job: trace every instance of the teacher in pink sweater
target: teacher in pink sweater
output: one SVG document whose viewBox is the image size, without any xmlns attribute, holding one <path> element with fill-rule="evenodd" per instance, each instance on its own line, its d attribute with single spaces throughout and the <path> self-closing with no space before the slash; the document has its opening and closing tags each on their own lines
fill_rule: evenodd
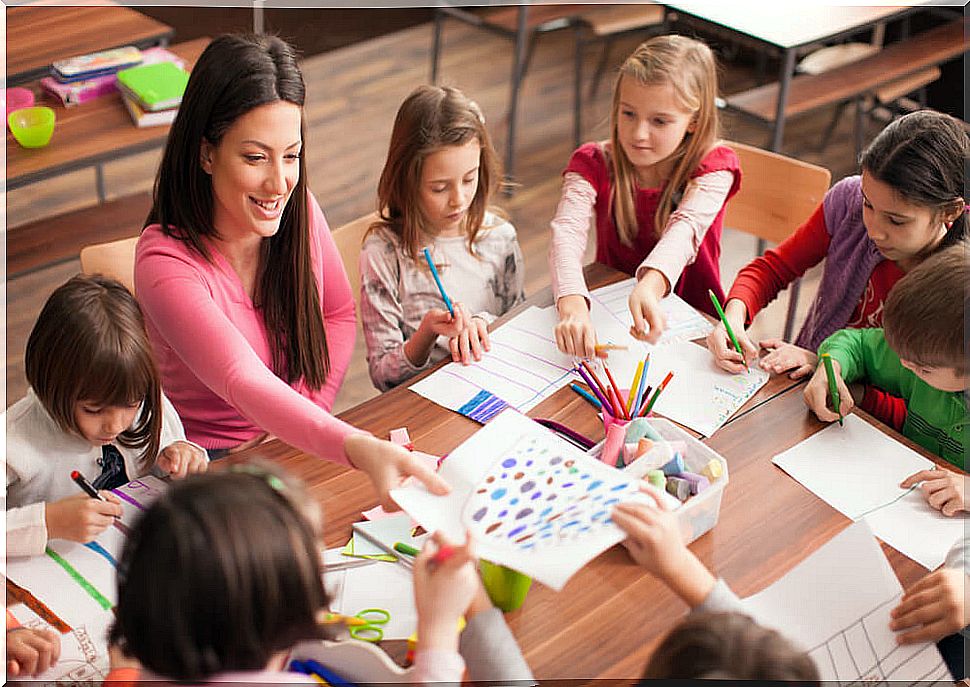
<svg viewBox="0 0 970 687">
<path fill-rule="evenodd" d="M 187 437 L 206 448 L 213 457 L 260 442 L 268 433 L 308 453 L 361 469 L 369 475 L 385 506 L 394 507 L 387 492 L 412 474 L 437 494 L 448 491 L 443 481 L 404 449 L 376 438 L 332 416 L 330 410 L 350 360 L 355 338 L 355 307 L 348 279 L 321 209 L 306 185 L 304 100 L 305 86 L 292 47 L 276 37 L 228 35 L 215 39 L 201 55 L 191 75 L 180 108 L 169 135 L 155 185 L 154 203 L 136 250 L 135 285 L 162 376 L 164 390 L 182 418 Z"/>
</svg>

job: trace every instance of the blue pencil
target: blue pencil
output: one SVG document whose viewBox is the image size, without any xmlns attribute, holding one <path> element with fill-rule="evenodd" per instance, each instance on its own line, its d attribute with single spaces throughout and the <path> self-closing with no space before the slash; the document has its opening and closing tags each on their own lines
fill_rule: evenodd
<svg viewBox="0 0 970 687">
<path fill-rule="evenodd" d="M 423 252 L 435 282 L 448 310 L 452 317 L 454 317 L 454 310 L 451 301 L 445 291 L 436 268 L 434 264 L 428 248 L 424 248 Z"/>
<path fill-rule="evenodd" d="M 602 403 L 591 394 L 577 384 L 573 383 L 569 387 L 598 409 L 602 409 Z"/>
</svg>

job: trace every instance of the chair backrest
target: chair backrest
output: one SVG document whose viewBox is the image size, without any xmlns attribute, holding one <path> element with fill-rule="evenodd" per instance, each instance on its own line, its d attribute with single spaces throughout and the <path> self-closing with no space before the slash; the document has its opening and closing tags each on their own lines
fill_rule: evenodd
<svg viewBox="0 0 970 687">
<path fill-rule="evenodd" d="M 785 239 L 814 212 L 829 188 L 831 175 L 828 169 L 772 152 L 735 142 L 726 142 L 739 156 L 743 176 L 740 190 L 727 205 L 724 226 L 742 231 L 775 243 Z"/>
<path fill-rule="evenodd" d="M 135 248 L 138 240 L 138 236 L 130 238 L 86 246 L 80 252 L 81 269 L 83 273 L 88 274 L 100 273 L 118 280 L 134 294 L 134 278 L 133 274 L 135 258 Z"/>
<path fill-rule="evenodd" d="M 335 242 L 344 264 L 345 270 L 349 279 L 355 301 L 359 300 L 360 281 L 358 265 L 358 258 L 360 254 L 364 236 L 372 223 L 378 219 L 377 212 L 371 212 L 334 229 L 332 233 Z"/>
</svg>

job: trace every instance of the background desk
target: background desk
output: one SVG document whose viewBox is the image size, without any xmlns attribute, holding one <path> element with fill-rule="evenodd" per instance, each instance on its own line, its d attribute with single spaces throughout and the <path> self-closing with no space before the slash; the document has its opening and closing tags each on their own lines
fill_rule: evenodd
<svg viewBox="0 0 970 687">
<path fill-rule="evenodd" d="M 131 155 L 163 145 L 168 135 L 170 126 L 136 127 L 118 92 L 66 109 L 47 93 L 37 103 L 53 107 L 56 114 L 55 130 L 51 141 L 45 148 L 23 149 L 7 130 L 7 189 L 14 189 L 64 173 L 92 166 L 96 166 L 99 201 L 103 202 L 105 194 L 101 166 L 108 161 Z M 208 37 L 195 40 L 169 47 L 170 51 L 182 58 L 190 70 L 209 41 Z M 43 92 L 37 84 L 33 84 L 33 89 L 38 96 Z"/>
<path fill-rule="evenodd" d="M 52 61 L 126 45 L 145 48 L 157 45 L 167 45 L 174 33 L 172 27 L 129 8 L 102 2 L 100 6 L 27 6 L 6 8 L 6 49 L 7 87 L 14 86 L 46 76 Z"/>
<path fill-rule="evenodd" d="M 771 464 L 770 458 L 823 428 L 802 402 L 802 385 L 794 385 L 784 376 L 775 376 L 748 407 L 706 442 L 728 461 L 730 482 L 724 496 L 718 526 L 690 546 L 697 555 L 744 597 L 769 585 L 851 522 Z M 506 616 L 537 679 L 638 678 L 657 641 L 683 614 L 686 607 L 665 587 L 633 563 L 622 547 L 614 547 L 582 569 L 558 595 L 540 584 L 534 585 L 521 609 Z M 330 548 L 344 544 L 351 535 L 351 524 L 361 519 L 360 512 L 377 504 L 367 476 L 288 448 L 276 441 L 232 458 L 233 463 L 249 455 L 261 455 L 276 461 L 308 482 L 312 494 L 324 504 L 326 543 Z M 384 438 L 392 428 L 407 426 L 417 449 L 434 454 L 445 454 L 478 429 L 477 423 L 438 406 L 404 388 L 398 388 L 342 414 L 340 418 Z M 529 415 L 559 419 L 592 436 L 602 436 L 602 427 L 592 407 L 566 388 L 536 407 Z M 890 561 L 905 587 L 920 578 L 927 570 L 884 545 Z M 586 272 L 592 286 L 620 275 L 596 264 Z M 913 446 L 894 432 L 877 424 L 882 430 Z M 590 650 L 590 638 L 597 638 L 596 649 Z"/>
</svg>

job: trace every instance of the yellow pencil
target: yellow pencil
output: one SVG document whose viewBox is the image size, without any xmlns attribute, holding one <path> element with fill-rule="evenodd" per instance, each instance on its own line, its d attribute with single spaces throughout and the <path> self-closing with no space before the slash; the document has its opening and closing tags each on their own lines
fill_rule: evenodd
<svg viewBox="0 0 970 687">
<path fill-rule="evenodd" d="M 634 398 L 639 385 L 640 378 L 642 374 L 644 365 L 642 359 L 637 365 L 634 378 L 630 388 L 628 397 L 627 408 L 628 413 L 632 413 L 632 409 Z"/>
</svg>

